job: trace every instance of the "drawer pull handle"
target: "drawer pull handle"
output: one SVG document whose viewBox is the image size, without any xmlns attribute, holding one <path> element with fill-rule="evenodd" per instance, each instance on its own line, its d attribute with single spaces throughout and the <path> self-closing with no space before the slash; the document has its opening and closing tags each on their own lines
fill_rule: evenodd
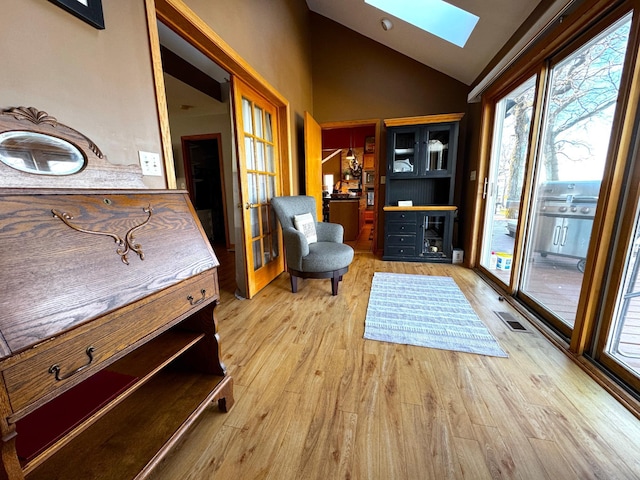
<svg viewBox="0 0 640 480">
<path fill-rule="evenodd" d="M 206 290 L 205 289 L 201 289 L 200 294 L 201 292 L 201 298 L 197 299 L 193 299 L 195 298 L 191 295 L 190 294 L 187 298 L 192 306 L 193 306 L 205 300 L 206 292 Z"/>
<path fill-rule="evenodd" d="M 86 348 L 86 353 L 89 358 L 89 362 L 64 376 L 60 376 L 60 366 L 57 364 L 52 365 L 49 369 L 49 374 L 55 374 L 56 381 L 62 381 L 67 379 L 87 368 L 92 362 L 94 358 L 93 353 L 96 347 L 90 346 Z"/>
</svg>

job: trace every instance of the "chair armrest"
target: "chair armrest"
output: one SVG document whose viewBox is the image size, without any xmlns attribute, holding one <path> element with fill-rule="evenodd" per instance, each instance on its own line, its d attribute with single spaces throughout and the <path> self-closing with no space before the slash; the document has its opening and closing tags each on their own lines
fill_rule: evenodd
<svg viewBox="0 0 640 480">
<path fill-rule="evenodd" d="M 306 237 L 299 231 L 291 227 L 283 228 L 283 239 L 287 262 L 288 266 L 296 270 L 302 270 L 302 258 L 309 254 L 309 246 Z"/>
<path fill-rule="evenodd" d="M 316 225 L 316 231 L 319 242 L 324 242 L 343 243 L 344 229 L 342 225 L 340 224 L 325 222 L 318 222 Z"/>
</svg>

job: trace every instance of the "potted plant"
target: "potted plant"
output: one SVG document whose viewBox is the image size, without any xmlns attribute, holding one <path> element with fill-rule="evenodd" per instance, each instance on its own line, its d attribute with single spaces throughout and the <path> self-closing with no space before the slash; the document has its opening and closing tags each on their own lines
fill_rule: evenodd
<svg viewBox="0 0 640 480">
<path fill-rule="evenodd" d="M 343 175 L 344 180 L 349 181 L 351 178 L 351 171 L 347 169 L 348 170 L 344 170 Z"/>
</svg>

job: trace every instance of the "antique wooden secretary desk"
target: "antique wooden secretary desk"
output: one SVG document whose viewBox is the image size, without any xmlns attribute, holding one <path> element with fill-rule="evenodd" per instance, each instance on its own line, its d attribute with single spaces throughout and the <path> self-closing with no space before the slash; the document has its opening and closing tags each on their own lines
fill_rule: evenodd
<svg viewBox="0 0 640 480">
<path fill-rule="evenodd" d="M 217 270 L 218 262 L 185 192 L 145 190 L 138 168 L 109 164 L 97 146 L 81 133 L 62 124 L 44 112 L 23 107 L 4 110 L 0 115 L 0 389 L 1 479 L 58 479 L 144 478 L 205 408 L 215 401 L 224 412 L 233 404 L 232 380 L 220 359 L 219 341 L 213 310 L 219 300 Z"/>
</svg>

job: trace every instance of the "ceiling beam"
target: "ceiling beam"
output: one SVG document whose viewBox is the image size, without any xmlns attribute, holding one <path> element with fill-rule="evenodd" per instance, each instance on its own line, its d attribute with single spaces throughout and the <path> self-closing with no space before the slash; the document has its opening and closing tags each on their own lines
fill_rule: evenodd
<svg viewBox="0 0 640 480">
<path fill-rule="evenodd" d="M 161 45 L 160 47 L 163 69 L 164 72 L 174 77 L 205 94 L 221 102 L 222 98 L 221 85 L 215 80 L 167 48 Z"/>
</svg>

